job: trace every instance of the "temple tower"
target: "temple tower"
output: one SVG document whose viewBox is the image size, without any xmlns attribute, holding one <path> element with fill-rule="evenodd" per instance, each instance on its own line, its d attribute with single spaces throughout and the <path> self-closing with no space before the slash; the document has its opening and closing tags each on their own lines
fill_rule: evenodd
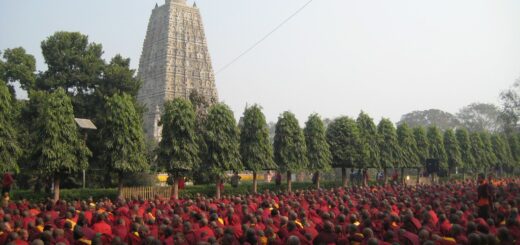
<svg viewBox="0 0 520 245">
<path fill-rule="evenodd" d="M 161 129 L 158 124 L 165 102 L 178 97 L 188 98 L 192 90 L 195 90 L 209 101 L 218 101 L 218 96 L 215 84 L 215 79 L 210 57 L 207 46 L 201 15 L 196 5 L 188 6 L 185 0 L 166 0 L 165 4 L 161 6 L 156 5 L 151 14 L 139 64 L 138 75 L 143 83 L 138 95 L 138 101 L 146 107 L 146 111 L 143 116 L 145 133 L 148 138 L 160 139 Z"/>
</svg>

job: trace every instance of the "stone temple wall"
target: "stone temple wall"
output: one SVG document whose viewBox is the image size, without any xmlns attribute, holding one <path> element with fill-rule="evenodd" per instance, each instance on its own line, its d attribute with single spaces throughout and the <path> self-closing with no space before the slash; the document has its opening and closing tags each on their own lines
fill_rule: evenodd
<svg viewBox="0 0 520 245">
<path fill-rule="evenodd" d="M 146 111 L 144 115 L 144 129 L 147 137 L 160 140 L 161 129 L 158 125 L 164 102 L 179 97 L 187 98 L 193 89 L 207 99 L 217 101 L 218 97 L 213 70 L 204 32 L 204 28 L 199 10 L 196 6 L 188 6 L 184 0 L 166 0 L 166 4 L 154 7 L 150 18 L 139 65 L 138 76 L 143 83 L 138 95 L 138 101 L 146 107 Z"/>
</svg>

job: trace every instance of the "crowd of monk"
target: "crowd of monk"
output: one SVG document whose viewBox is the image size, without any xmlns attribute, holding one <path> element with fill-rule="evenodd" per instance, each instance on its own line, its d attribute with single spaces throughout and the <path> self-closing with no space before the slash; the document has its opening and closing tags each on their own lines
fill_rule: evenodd
<svg viewBox="0 0 520 245">
<path fill-rule="evenodd" d="M 264 192 L 260 194 L 225 196 L 218 200 L 201 196 L 180 200 L 157 198 L 150 200 L 135 198 L 124 200 L 86 200 L 33 203 L 26 201 L 13 201 L 6 203 L 0 211 L 0 244 L 49 244 L 53 245 L 94 244 L 188 244 L 326 244 L 402 244 L 406 245 L 439 244 L 520 244 L 520 219 L 518 215 L 520 182 L 514 179 L 502 179 L 497 186 L 482 179 L 480 183 L 473 181 L 443 183 L 445 184 L 411 186 L 397 185 L 308 190 L 302 190 L 291 193 Z"/>
</svg>

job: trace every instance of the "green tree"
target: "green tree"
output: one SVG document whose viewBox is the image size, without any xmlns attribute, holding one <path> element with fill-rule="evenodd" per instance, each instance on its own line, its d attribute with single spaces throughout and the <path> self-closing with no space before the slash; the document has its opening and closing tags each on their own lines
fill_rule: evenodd
<svg viewBox="0 0 520 245">
<path fill-rule="evenodd" d="M 457 116 L 462 125 L 470 131 L 487 131 L 494 132 L 502 130 L 501 114 L 500 110 L 497 106 L 493 104 L 479 103 L 473 103 L 469 105 L 462 108 L 457 114 Z"/>
<path fill-rule="evenodd" d="M 0 79 L 9 84 L 13 99 L 15 98 L 14 89 L 13 87 L 14 83 L 18 82 L 21 88 L 27 91 L 33 89 L 36 77 L 35 70 L 36 72 L 36 62 L 35 57 L 31 55 L 26 53 L 25 49 L 20 47 L 18 48 L 10 49 L 6 49 L 3 54 L 4 61 L 0 61 Z"/>
<path fill-rule="evenodd" d="M 101 44 L 89 43 L 87 36 L 77 32 L 56 32 L 41 43 L 42 53 L 48 69 L 36 80 L 36 88 L 51 91 L 57 88 L 63 88 L 71 98 L 74 110 L 77 117 L 81 117 L 92 118 L 97 107 L 95 103 L 102 102 L 102 97 L 96 101 L 92 101 L 94 93 L 100 84 L 100 79 L 104 71 L 105 63 L 102 58 L 103 51 Z"/>
<path fill-rule="evenodd" d="M 205 133 L 205 126 L 207 118 L 209 108 L 212 103 L 216 103 L 211 101 L 202 94 L 197 92 L 198 91 L 194 89 L 190 91 L 189 99 L 193 106 L 195 110 L 196 116 L 196 135 L 203 136 Z M 204 164 L 200 164 L 193 170 L 193 179 L 195 184 L 207 184 L 211 182 L 211 174 L 207 171 L 205 171 L 207 166 Z M 204 137 L 197 137 L 197 141 L 199 148 L 199 157 L 201 160 L 206 159 L 207 148 Z"/>
<path fill-rule="evenodd" d="M 13 116 L 15 108 L 13 108 L 13 102 L 8 88 L 2 80 L 0 80 L 0 164 L 0 172 L 13 171 L 18 172 L 19 168 L 17 162 L 17 161 L 21 154 L 21 150 L 18 143 L 17 138 L 16 130 L 14 126 L 14 120 Z"/>
<path fill-rule="evenodd" d="M 509 134 L 507 134 L 507 139 L 509 147 L 511 151 L 512 161 L 513 166 L 519 166 L 520 162 L 520 136 L 519 134 L 511 133 Z"/>
<path fill-rule="evenodd" d="M 220 185 L 226 171 L 239 171 L 243 169 L 243 166 L 240 157 L 239 148 L 240 134 L 234 118 L 233 113 L 227 105 L 219 103 L 210 107 L 205 125 L 205 133 L 204 137 L 207 148 L 206 157 L 207 169 L 216 179 L 216 198 L 220 199 Z"/>
<path fill-rule="evenodd" d="M 500 94 L 500 98 L 502 102 L 502 105 L 500 118 L 502 123 L 503 123 L 504 131 L 509 134 L 518 131 L 518 122 L 520 118 L 520 78 L 514 82 L 513 86 L 509 89 L 504 91 Z"/>
<path fill-rule="evenodd" d="M 146 160 L 146 153 L 144 136 L 141 124 L 141 118 L 134 106 L 133 100 L 131 96 L 126 94 L 114 94 L 113 96 L 106 98 L 105 107 L 104 126 L 101 130 L 104 146 L 104 153 L 103 158 L 108 166 L 109 170 L 118 174 L 118 193 L 121 195 L 124 177 L 129 174 L 142 172 L 148 170 L 148 164 Z"/>
<path fill-rule="evenodd" d="M 135 77 L 135 70 L 130 68 L 130 58 L 124 58 L 120 55 L 116 55 L 116 56 L 112 58 L 111 62 L 105 66 L 103 70 L 103 74 L 96 91 L 104 96 L 111 96 L 118 93 L 120 94 L 125 93 L 135 98 L 141 85 L 141 81 Z"/>
<path fill-rule="evenodd" d="M 357 121 L 356 119 L 357 126 L 359 130 L 360 135 L 360 139 L 362 140 L 366 150 L 363 157 L 363 161 L 366 165 L 366 167 L 376 168 L 380 168 L 380 155 L 378 141 L 377 128 L 372 118 L 368 114 L 361 112 L 358 116 Z"/>
<path fill-rule="evenodd" d="M 274 158 L 280 172 L 287 172 L 287 191 L 291 192 L 291 173 L 306 168 L 308 164 L 307 153 L 307 149 L 303 132 L 299 125 L 298 121 L 293 113 L 287 111 L 279 116 L 276 126 L 273 148 L 274 146 Z"/>
<path fill-rule="evenodd" d="M 420 165 L 419 158 L 417 154 L 418 151 L 417 146 L 412 129 L 410 129 L 406 123 L 404 123 L 397 126 L 397 136 L 399 144 L 401 151 L 401 156 L 400 160 L 401 164 L 401 175 L 402 181 L 404 184 L 404 168 L 416 168 Z"/>
<path fill-rule="evenodd" d="M 342 182 L 343 186 L 347 186 L 346 168 L 352 168 L 361 166 L 361 164 L 364 154 L 363 149 L 364 149 L 356 123 L 353 119 L 346 117 L 340 117 L 333 120 L 329 125 L 326 132 L 327 141 L 330 146 L 330 150 L 332 154 L 332 162 L 333 167 L 340 167 L 342 170 Z"/>
<path fill-rule="evenodd" d="M 118 94 L 126 93 L 132 96 L 137 111 L 140 115 L 144 109 L 136 103 L 135 99 L 140 83 L 134 76 L 135 71 L 129 68 L 129 60 L 117 55 L 108 64 L 102 59 L 103 51 L 101 44 L 90 42 L 87 36 L 77 32 L 57 32 L 41 42 L 42 53 L 47 66 L 47 70 L 38 74 L 34 88 L 46 91 L 53 91 L 58 88 L 63 88 L 72 101 L 75 116 L 90 119 L 101 129 L 105 127 L 105 98 Z M 94 156 L 91 160 L 89 165 L 93 167 L 108 170 L 102 156 L 106 155 L 101 130 L 89 133 L 87 144 L 92 151 Z M 113 177 L 110 171 L 105 171 L 101 174 L 90 176 L 91 183 L 102 183 L 106 186 L 111 186 Z"/>
<path fill-rule="evenodd" d="M 311 114 L 308 119 L 305 126 L 304 131 L 305 138 L 307 149 L 307 156 L 309 163 L 308 169 L 314 171 L 316 176 L 316 183 L 318 189 L 320 186 L 320 172 L 330 171 L 332 158 L 329 145 L 326 138 L 326 131 L 323 122 L 318 114 Z"/>
<path fill-rule="evenodd" d="M 177 98 L 173 100 L 166 102 L 164 106 L 164 111 L 160 123 L 163 127 L 161 140 L 159 143 L 157 158 L 159 165 L 167 170 L 170 175 L 173 176 L 174 184 L 173 182 L 172 193 L 174 198 L 178 200 L 178 190 L 179 178 L 186 176 L 197 166 L 200 161 L 199 154 L 199 147 L 197 143 L 197 137 L 195 131 L 195 112 L 191 102 L 182 98 Z"/>
<path fill-rule="evenodd" d="M 497 167 L 499 168 L 501 173 L 503 173 L 504 169 L 510 169 L 513 167 L 513 163 L 512 159 L 511 150 L 504 135 L 500 134 L 492 134 L 491 139 L 493 151 L 497 159 Z"/>
<path fill-rule="evenodd" d="M 444 170 L 448 170 L 447 157 L 444 147 L 443 137 L 439 129 L 435 126 L 430 126 L 427 130 L 427 136 L 429 144 L 429 156 L 431 159 L 435 159 L 439 161 L 439 165 L 440 169 Z"/>
<path fill-rule="evenodd" d="M 402 151 L 398 143 L 396 128 L 395 129 L 394 124 L 388 119 L 384 118 L 378 123 L 379 146 L 381 159 L 381 166 L 384 171 L 384 181 L 386 185 L 387 173 L 387 169 L 396 167 L 398 168 L 400 164 L 399 161 L 402 157 Z"/>
<path fill-rule="evenodd" d="M 425 128 L 421 126 L 413 128 L 413 133 L 415 141 L 417 146 L 417 150 L 416 155 L 418 156 L 419 160 L 417 183 L 419 183 L 420 177 L 420 170 L 424 165 L 429 157 L 429 145 Z"/>
<path fill-rule="evenodd" d="M 253 172 L 253 192 L 257 193 L 257 172 L 264 170 L 270 170 L 277 169 L 273 159 L 273 149 L 269 137 L 269 129 L 264 115 L 261 110 L 261 107 L 257 105 L 253 105 L 245 110 L 243 115 L 242 122 L 240 125 L 240 153 L 242 161 L 246 169 Z"/>
<path fill-rule="evenodd" d="M 58 89 L 53 93 L 37 92 L 42 94 L 33 96 L 40 96 L 42 101 L 39 105 L 36 119 L 33 124 L 32 139 L 34 145 L 33 154 L 37 167 L 42 174 L 50 176 L 54 179 L 54 201 L 59 200 L 60 188 L 60 179 L 64 176 L 87 168 L 88 164 L 88 158 L 91 153 L 80 136 L 74 118 L 74 114 L 70 99 L 65 93 L 64 89 Z"/>
<path fill-rule="evenodd" d="M 436 126 L 443 130 L 450 128 L 454 128 L 459 127 L 460 123 L 456 116 L 450 113 L 436 109 L 428 109 L 430 110 L 418 111 L 414 111 L 403 115 L 400 120 L 397 124 L 407 123 L 411 127 L 423 126 L 424 127 Z"/>
<path fill-rule="evenodd" d="M 462 171 L 463 177 L 465 180 L 465 175 L 468 169 L 475 169 L 475 160 L 473 157 L 472 150 L 472 146 L 468 131 L 464 128 L 458 128 L 455 133 L 460 150 L 462 163 Z"/>
<path fill-rule="evenodd" d="M 444 133 L 443 140 L 444 138 L 444 148 L 446 153 L 447 159 L 448 169 L 448 173 L 451 173 L 455 168 L 459 168 L 463 166 L 462 158 L 461 156 L 460 147 L 456 137 L 455 134 L 452 129 L 447 129 Z"/>
<path fill-rule="evenodd" d="M 491 141 L 491 137 L 489 133 L 485 131 L 481 132 L 480 133 L 480 137 L 482 141 L 483 145 L 483 150 L 484 154 L 483 163 L 484 166 L 486 171 L 488 171 L 494 168 L 497 164 L 497 158 L 493 150 L 492 142 Z"/>
<path fill-rule="evenodd" d="M 480 136 L 478 132 L 472 132 L 470 135 L 471 146 L 471 150 L 473 158 L 475 161 L 474 169 L 472 170 L 479 171 L 485 169 L 486 154 L 485 151 L 484 145 Z"/>
</svg>

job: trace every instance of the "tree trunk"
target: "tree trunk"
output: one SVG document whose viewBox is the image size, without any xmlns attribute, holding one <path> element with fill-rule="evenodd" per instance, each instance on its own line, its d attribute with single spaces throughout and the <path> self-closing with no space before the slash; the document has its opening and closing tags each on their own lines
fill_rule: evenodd
<svg viewBox="0 0 520 245">
<path fill-rule="evenodd" d="M 466 178 L 465 171 L 465 169 L 461 169 L 462 177 L 463 182 L 465 182 Z"/>
<path fill-rule="evenodd" d="M 173 180 L 172 190 L 170 191 L 172 191 L 171 196 L 176 200 L 178 200 L 179 192 L 179 179 L 180 177 L 175 176 Z"/>
<path fill-rule="evenodd" d="M 404 172 L 405 168 L 401 168 L 401 183 L 405 185 L 406 185 L 404 174 Z"/>
<path fill-rule="evenodd" d="M 112 186 L 112 177 L 110 171 L 106 171 L 106 172 L 103 177 L 104 187 L 106 188 L 110 188 L 108 187 Z"/>
<path fill-rule="evenodd" d="M 118 181 L 118 197 L 120 198 L 124 197 L 122 196 L 123 182 L 123 175 L 121 174 L 119 174 Z"/>
<path fill-rule="evenodd" d="M 221 178 L 219 177 L 217 177 L 216 184 L 216 199 L 220 199 L 221 195 L 221 188 L 220 190 L 221 182 Z"/>
<path fill-rule="evenodd" d="M 54 193 L 54 197 L 53 201 L 56 203 L 60 198 L 60 178 L 59 176 L 55 176 L 54 179 L 54 190 L 53 188 Z"/>
<path fill-rule="evenodd" d="M 320 187 L 320 172 L 318 171 L 316 171 L 316 188 L 319 189 Z"/>
<path fill-rule="evenodd" d="M 345 187 L 347 186 L 347 182 L 346 169 L 347 168 L 343 167 L 341 168 L 342 174 L 342 186 Z"/>
<path fill-rule="evenodd" d="M 292 184 L 291 171 L 287 171 L 287 192 L 291 192 L 292 190 Z"/>
<path fill-rule="evenodd" d="M 255 171 L 253 171 L 253 193 L 257 193 L 257 172 Z"/>
</svg>

